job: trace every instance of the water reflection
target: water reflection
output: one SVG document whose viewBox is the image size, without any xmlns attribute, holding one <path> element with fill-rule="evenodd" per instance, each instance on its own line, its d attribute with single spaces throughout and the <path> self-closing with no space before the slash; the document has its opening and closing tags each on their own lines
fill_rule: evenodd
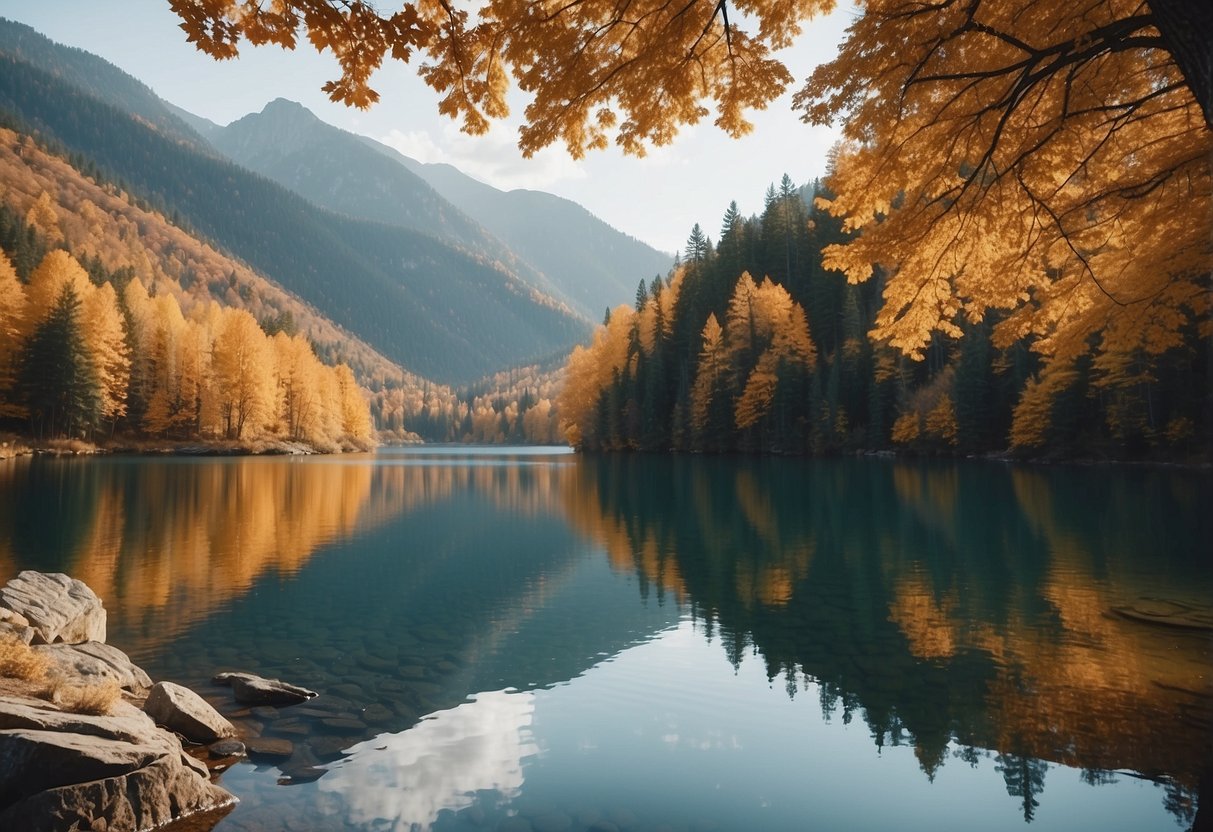
<svg viewBox="0 0 1213 832">
<path fill-rule="evenodd" d="M 1194 822 L 1197 794 L 1213 768 L 1213 637 L 1202 625 L 1212 596 L 1213 482 L 1208 476 L 1153 470 L 1039 468 L 889 461 L 465 455 L 420 450 L 331 460 L 34 460 L 0 465 L 0 579 L 23 567 L 69 571 L 96 587 L 111 612 L 111 638 L 159 676 L 195 685 L 254 733 L 292 740 L 296 753 L 264 777 L 243 767 L 224 779 L 260 788 L 220 828 L 257 829 L 257 816 L 317 810 L 337 829 L 489 823 L 512 817 L 528 796 L 581 791 L 584 803 L 621 780 L 630 756 L 675 755 L 644 770 L 662 802 L 721 800 L 703 793 L 730 765 L 680 755 L 721 753 L 711 742 L 723 721 L 744 713 L 763 742 L 750 765 L 787 766 L 769 695 L 782 699 L 792 720 L 807 706 L 836 724 L 864 727 L 867 761 L 902 745 L 923 788 L 971 766 L 991 773 L 1029 821 L 1061 790 L 1058 767 L 1079 769 L 1091 785 L 1142 776 L 1163 784 L 1167 809 L 1185 825 Z M 308 707 L 253 719 L 206 682 L 224 668 L 254 669 L 323 691 Z M 760 674 L 761 690 L 735 693 L 738 677 L 699 666 L 701 651 Z M 677 714 L 648 747 L 628 731 L 649 712 Z M 634 675 L 603 673 L 604 666 L 644 649 L 647 665 Z M 1180 611 L 1189 629 L 1142 622 L 1159 610 Z M 702 781 L 678 781 L 676 771 L 694 769 Z M 601 761 L 577 783 L 568 772 Z M 686 639 L 712 644 L 693 652 Z"/>
<path fill-rule="evenodd" d="M 1195 791 L 1209 771 L 1213 712 L 1213 630 L 1153 626 L 1113 616 L 1115 608 L 1148 606 L 1163 598 L 1207 615 L 1213 584 L 1207 545 L 1213 530 L 1205 506 L 1213 505 L 1209 478 L 1168 472 L 1022 469 L 982 465 L 840 461 L 813 464 L 779 460 L 652 459 L 624 457 L 586 462 L 566 494 L 570 519 L 605 546 L 615 566 L 632 570 L 647 586 L 688 599 L 709 637 L 717 637 L 735 666 L 756 652 L 772 680 L 782 676 L 789 697 L 811 682 L 819 686 L 824 712 L 865 719 L 876 746 L 911 743 L 929 779 L 949 760 L 949 744 L 958 740 L 970 760 L 991 749 L 1010 794 L 1023 799 L 1024 820 L 1032 820 L 1049 762 L 1085 769 L 1091 782 L 1109 779 L 1105 772 L 1128 770 L 1169 783 L 1171 809 L 1190 823 Z"/>
<path fill-rule="evenodd" d="M 348 758 L 334 765 L 320 783 L 321 791 L 335 795 L 334 813 L 351 825 L 369 826 L 385 818 L 402 828 L 428 828 L 442 813 L 478 806 L 484 813 L 519 796 L 523 782 L 523 760 L 539 752 L 529 734 L 534 708 L 534 694 L 497 691 L 477 694 L 470 701 L 426 718 L 411 730 L 379 736 L 347 749 Z"/>
<path fill-rule="evenodd" d="M 0 528 L 12 530 L 0 567 L 0 580 L 8 580 L 18 567 L 67 572 L 91 585 L 120 624 L 141 632 L 140 647 L 167 640 L 249 590 L 268 571 L 285 577 L 300 570 L 320 546 L 377 522 L 371 469 L 365 466 L 295 465 L 256 459 L 229 460 L 220 465 L 208 460 L 89 460 L 16 460 L 0 465 Z"/>
</svg>

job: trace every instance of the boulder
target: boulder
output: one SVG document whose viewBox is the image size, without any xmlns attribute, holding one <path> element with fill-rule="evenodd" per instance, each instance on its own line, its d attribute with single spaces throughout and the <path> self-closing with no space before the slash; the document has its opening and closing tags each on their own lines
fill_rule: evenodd
<svg viewBox="0 0 1213 832">
<path fill-rule="evenodd" d="M 34 631 L 33 642 L 50 644 L 58 642 L 75 643 L 90 641 L 104 642 L 106 637 L 106 612 L 99 598 L 86 584 L 61 573 L 42 573 L 26 569 L 0 589 L 0 608 L 8 610 L 23 618 Z"/>
<path fill-rule="evenodd" d="M 117 702 L 108 715 L 89 715 L 61 711 L 44 700 L 18 696 L 0 695 L 0 730 L 23 730 L 52 731 L 113 739 L 134 743 L 144 742 L 157 733 L 155 725 L 149 717 L 137 708 L 125 702 Z"/>
<path fill-rule="evenodd" d="M 317 696 L 316 692 L 275 679 L 267 679 L 252 674 L 235 672 L 218 673 L 212 680 L 214 684 L 231 685 L 236 702 L 248 705 L 269 705 L 276 706 L 297 704 Z"/>
<path fill-rule="evenodd" d="M 243 757 L 246 752 L 245 744 L 239 740 L 235 739 L 222 739 L 210 745 L 208 749 L 211 758 Z"/>
<path fill-rule="evenodd" d="M 33 649 L 50 659 L 49 673 L 80 683 L 95 683 L 112 678 L 123 688 L 134 693 L 146 691 L 152 684 L 148 674 L 133 663 L 124 652 L 113 646 L 98 642 L 85 642 L 78 644 L 55 644 L 35 645 Z"/>
<path fill-rule="evenodd" d="M 148 829 L 184 816 L 233 804 L 236 800 L 223 789 L 210 783 L 203 767 L 184 754 L 178 738 L 157 728 L 147 716 L 127 703 L 119 703 L 110 717 L 62 713 L 48 703 L 24 697 L 4 696 L 0 698 L 0 800 L 0 828 L 36 832 L 69 829 L 103 828 L 113 832 Z"/>
<path fill-rule="evenodd" d="M 177 733 L 192 742 L 206 744 L 225 737 L 235 736 L 235 727 L 197 694 L 177 684 L 161 681 L 152 686 L 143 709 L 156 723 Z"/>
</svg>

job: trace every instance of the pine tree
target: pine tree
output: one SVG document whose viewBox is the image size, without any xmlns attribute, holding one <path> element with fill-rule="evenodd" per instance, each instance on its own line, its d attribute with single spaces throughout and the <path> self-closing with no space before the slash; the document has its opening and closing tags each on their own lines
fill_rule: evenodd
<svg viewBox="0 0 1213 832">
<path fill-rule="evenodd" d="M 101 410 L 101 403 L 95 371 L 87 349 L 80 321 L 81 304 L 74 286 L 67 283 L 45 319 L 37 326 L 26 345 L 21 366 L 20 381 L 35 434 L 41 437 L 65 436 L 82 437 L 95 426 Z"/>
<path fill-rule="evenodd" d="M 695 223 L 688 238 L 685 249 L 685 261 L 689 264 L 698 264 L 707 259 L 711 243 L 700 227 L 699 223 Z"/>
</svg>

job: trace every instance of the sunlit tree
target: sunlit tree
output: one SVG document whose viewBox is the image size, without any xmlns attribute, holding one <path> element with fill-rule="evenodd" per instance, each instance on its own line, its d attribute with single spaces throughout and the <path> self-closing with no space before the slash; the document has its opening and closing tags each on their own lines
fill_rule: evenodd
<svg viewBox="0 0 1213 832">
<path fill-rule="evenodd" d="M 100 406 L 100 417 L 112 424 L 125 415 L 127 392 L 130 375 L 130 361 L 123 317 L 118 305 L 116 292 L 109 282 L 89 291 L 82 304 L 82 321 L 84 341 L 95 370 Z"/>
<path fill-rule="evenodd" d="M 215 340 L 213 356 L 213 369 L 223 434 L 230 439 L 242 439 L 246 433 L 255 435 L 261 432 L 273 417 L 274 383 L 269 347 L 263 332 L 251 314 L 244 310 L 224 308 Z"/>
<path fill-rule="evenodd" d="M 27 331 L 27 306 L 25 290 L 18 280 L 15 270 L 7 256 L 0 250 L 0 415 L 15 416 L 23 415 L 23 409 L 17 399 L 16 386 L 20 353 Z"/>
</svg>

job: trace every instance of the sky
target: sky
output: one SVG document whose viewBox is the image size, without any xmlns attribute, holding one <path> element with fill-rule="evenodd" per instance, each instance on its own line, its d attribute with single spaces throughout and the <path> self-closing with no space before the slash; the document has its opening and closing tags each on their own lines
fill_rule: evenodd
<svg viewBox="0 0 1213 832">
<path fill-rule="evenodd" d="M 743 216 L 761 212 L 765 190 L 786 173 L 799 185 L 824 174 L 826 152 L 837 137 L 837 129 L 805 125 L 791 108 L 791 96 L 817 64 L 833 57 L 853 13 L 849 8 L 808 23 L 797 43 L 779 55 L 796 78 L 786 94 L 764 110 L 749 114 L 755 130 L 743 139 L 731 139 L 707 121 L 683 130 L 674 143 L 636 159 L 611 148 L 574 161 L 561 146 L 552 146 L 526 160 L 516 148 L 517 119 L 512 116 L 480 137 L 467 136 L 437 110 L 437 97 L 415 74 L 415 66 L 386 61 L 371 82 L 382 98 L 370 110 L 358 110 L 330 102 L 320 87 L 339 73 L 331 54 L 318 54 L 305 43 L 291 53 L 276 47 L 243 47 L 239 59 L 219 63 L 188 45 L 167 0 L 125 0 L 115 3 L 92 0 L 0 0 L 0 16 L 26 23 L 53 40 L 98 54 L 151 87 L 163 99 L 224 126 L 280 97 L 300 102 L 327 123 L 377 139 L 422 162 L 449 162 L 473 177 L 504 190 L 523 188 L 546 191 L 576 201 L 618 229 L 665 252 L 681 251 L 692 226 L 698 222 L 714 240 L 730 200 L 736 200 Z M 520 114 L 526 102 L 517 95 L 511 110 Z"/>
</svg>

